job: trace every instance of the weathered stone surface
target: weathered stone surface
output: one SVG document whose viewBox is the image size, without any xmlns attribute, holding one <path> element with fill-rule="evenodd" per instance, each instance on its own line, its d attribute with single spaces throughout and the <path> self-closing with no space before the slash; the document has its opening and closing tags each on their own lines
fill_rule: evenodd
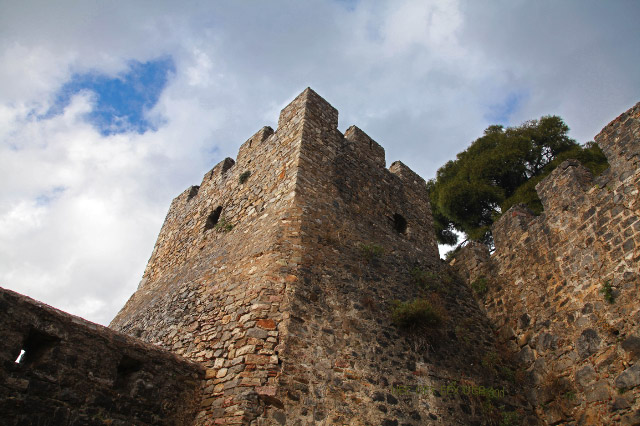
<svg viewBox="0 0 640 426">
<path fill-rule="evenodd" d="M 232 420 L 242 424 L 351 424 L 421 424 L 419 419 L 442 418 L 444 423 L 472 424 L 485 422 L 480 397 L 467 402 L 468 412 L 458 409 L 462 395 L 393 391 L 398 387 L 442 388 L 465 379 L 477 386 L 506 386 L 505 403 L 520 408 L 519 390 L 497 375 L 500 366 L 482 367 L 482 357 L 499 352 L 489 324 L 465 285 L 451 277 L 439 259 L 425 180 L 399 161 L 386 168 L 384 149 L 354 125 L 343 134 L 337 129 L 338 111 L 308 88 L 281 111 L 277 131 L 264 127 L 241 146 L 236 158 L 223 161 L 204 176 L 201 184 L 179 195 L 172 203 L 139 287 L 110 325 L 201 363 L 216 374 L 203 386 L 204 398 L 195 424 L 227 424 Z M 427 296 L 446 310 L 447 320 L 431 337 L 398 329 L 391 321 L 391 301 Z M 419 288 L 412 271 L 439 278 L 430 291 Z M 371 401 L 371 394 L 384 396 L 381 401 Z M 474 354 L 462 357 L 461 347 Z"/>
<path fill-rule="evenodd" d="M 559 394 L 546 410 L 537 407 L 538 414 L 549 424 L 559 420 L 581 424 L 612 424 L 629 422 L 640 407 L 640 393 L 637 389 L 635 370 L 628 366 L 639 360 L 640 310 L 637 295 L 640 291 L 640 138 L 640 102 L 608 124 L 595 138 L 607 157 L 611 167 L 595 179 L 577 160 L 566 161 L 538 184 L 536 189 L 545 209 L 538 217 L 523 206 L 514 206 L 493 225 L 495 251 L 492 255 L 483 245 L 469 244 L 456 255 L 451 265 L 470 283 L 480 276 L 487 277 L 488 291 L 480 300 L 497 327 L 512 327 L 516 334 L 515 340 L 521 348 L 528 344 L 537 351 L 538 361 L 545 360 L 548 370 L 558 377 L 574 377 L 576 390 L 565 390 L 568 395 L 576 394 L 576 401 L 583 401 L 570 412 L 557 408 L 567 405 Z M 625 392 L 631 404 L 613 413 L 602 409 L 601 404 L 618 384 L 636 387 Z M 528 395 L 533 405 L 549 381 L 530 370 L 534 385 Z"/>
<path fill-rule="evenodd" d="M 624 426 L 640 426 L 640 410 L 634 410 L 634 411 L 630 413 L 623 416 L 621 420 L 620 424 Z"/>
<path fill-rule="evenodd" d="M 640 212 L 640 103 L 612 122 L 596 137 L 612 167 L 596 180 L 575 160 L 566 161 L 538 184 L 537 190 L 546 210 L 539 218 L 520 205 L 508 210 L 492 229 L 497 251 L 491 256 L 485 246 L 470 243 L 454 259 L 451 266 L 470 283 L 481 277 L 487 278 L 488 294 L 474 298 L 472 291 L 439 261 L 425 181 L 399 161 L 385 169 L 384 149 L 355 126 L 340 134 L 337 110 L 308 88 L 281 111 L 277 131 L 265 126 L 242 145 L 235 160 L 227 158 L 206 173 L 200 185 L 191 187 L 174 199 L 138 289 L 110 326 L 156 346 L 152 347 L 75 319 L 44 329 L 40 310 L 26 331 L 11 310 L 3 374 L 1 412 L 14 412 L 15 424 L 188 424 L 196 411 L 195 425 L 353 425 L 494 424 L 496 414 L 477 391 L 491 385 L 500 388 L 499 404 L 529 423 L 570 424 L 638 424 L 639 400 L 637 358 L 639 273 Z M 390 314 L 394 298 L 406 301 L 426 296 L 444 317 L 439 327 L 417 331 L 396 328 Z M 109 362 L 97 366 L 94 353 L 71 345 L 57 350 L 57 342 L 91 342 Z M 25 346 L 31 373 L 21 374 L 14 365 L 16 340 Z M 158 346 L 200 364 L 201 368 L 160 350 Z M 610 404 L 614 385 L 626 392 Z M 15 408 L 16 395 L 28 402 Z M 9 306 L 0 300 L 0 316 Z"/>
<path fill-rule="evenodd" d="M 580 357 L 584 359 L 592 354 L 597 352 L 601 342 L 601 340 L 598 334 L 595 330 L 591 329 L 587 329 L 582 332 L 577 340 L 575 345 L 578 353 Z"/>
<path fill-rule="evenodd" d="M 626 369 L 619 375 L 615 379 L 614 383 L 617 388 L 622 389 L 631 388 L 640 385 L 640 365 L 635 365 Z"/>
<path fill-rule="evenodd" d="M 622 349 L 629 353 L 630 357 L 634 359 L 640 358 L 640 338 L 636 336 L 629 336 L 623 341 L 621 345 Z"/>
<path fill-rule="evenodd" d="M 608 384 L 606 381 L 599 381 L 595 383 L 586 387 L 585 391 L 585 395 L 587 402 L 594 402 L 599 401 L 608 400 L 610 396 L 610 392 Z"/>
<path fill-rule="evenodd" d="M 586 365 L 575 372 L 575 381 L 579 386 L 585 387 L 596 379 L 597 376 L 595 371 L 591 365 Z"/>
<path fill-rule="evenodd" d="M 629 400 L 623 397 L 616 397 L 613 402 L 612 405 L 612 410 L 614 411 L 623 410 L 629 408 L 630 406 Z"/>
<path fill-rule="evenodd" d="M 8 425 L 157 425 L 191 425 L 200 402 L 200 384 L 205 372 L 203 368 L 173 354 L 114 331 L 57 310 L 11 291 L 0 288 L 0 359 L 2 367 L 0 373 L 0 423 Z M 24 353 L 16 363 L 22 349 Z"/>
<path fill-rule="evenodd" d="M 531 363 L 535 361 L 535 356 L 533 350 L 527 345 L 523 347 L 518 355 L 519 360 L 523 365 L 527 366 L 531 364 Z"/>
</svg>

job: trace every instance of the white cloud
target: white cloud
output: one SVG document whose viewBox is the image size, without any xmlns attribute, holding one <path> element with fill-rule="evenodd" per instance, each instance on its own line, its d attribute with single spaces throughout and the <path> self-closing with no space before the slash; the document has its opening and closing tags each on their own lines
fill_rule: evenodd
<svg viewBox="0 0 640 426">
<path fill-rule="evenodd" d="M 389 4 L 388 16 L 382 26 L 382 36 L 384 40 L 385 49 L 387 54 L 396 55 L 409 49 L 417 47 L 436 50 L 447 55 L 455 55 L 460 49 L 457 38 L 457 32 L 462 22 L 457 1 L 429 1 L 413 0 Z"/>
<path fill-rule="evenodd" d="M 0 285 L 106 324 L 136 287 L 171 199 L 189 185 L 199 183 L 203 173 L 226 156 L 235 156 L 238 145 L 264 125 L 276 126 L 279 109 L 309 85 L 340 110 L 340 129 L 356 123 L 385 147 L 388 163 L 399 158 L 427 178 L 434 177 L 436 169 L 481 134 L 492 106 L 502 103 L 512 93 L 528 93 L 511 117 L 513 124 L 548 113 L 563 115 L 579 141 L 591 139 L 600 128 L 640 98 L 640 38 L 635 21 L 639 6 L 633 2 L 526 2 L 418 1 L 358 2 L 352 11 L 337 1 L 301 2 L 154 2 L 152 8 L 141 2 L 115 3 L 22 1 L 3 5 L 0 21 L 0 211 Z M 48 109 L 58 89 L 74 74 L 93 70 L 115 76 L 133 60 L 143 62 L 168 55 L 175 61 L 176 70 L 150 115 L 159 126 L 158 131 L 103 136 L 84 120 L 96 101 L 89 92 L 76 95 L 60 116 L 36 119 Z"/>
</svg>

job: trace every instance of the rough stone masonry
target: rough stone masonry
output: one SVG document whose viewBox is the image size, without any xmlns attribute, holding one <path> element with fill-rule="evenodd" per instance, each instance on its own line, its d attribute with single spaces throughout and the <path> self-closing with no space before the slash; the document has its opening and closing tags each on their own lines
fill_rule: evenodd
<svg viewBox="0 0 640 426">
<path fill-rule="evenodd" d="M 421 292 L 411 277 L 412 269 L 440 275 L 442 267 L 439 259 L 425 181 L 399 161 L 385 169 L 384 149 L 354 125 L 343 134 L 338 129 L 338 111 L 312 90 L 307 88 L 281 112 L 276 132 L 265 126 L 241 146 L 236 161 L 228 158 L 206 173 L 200 185 L 187 189 L 173 201 L 138 290 L 112 322 L 111 327 L 160 346 L 207 367 L 197 424 L 308 425 L 364 425 L 481 424 L 486 416 L 480 399 L 465 396 L 414 392 L 420 386 L 438 389 L 467 380 L 470 385 L 490 385 L 480 362 L 484 353 L 492 353 L 492 331 L 465 286 L 453 284 L 439 296 L 451 318 L 438 332 L 435 345 L 424 342 L 390 324 L 391 300 L 410 300 Z M 468 321 L 469 356 L 463 357 L 454 330 L 457 319 Z M 515 391 L 511 393 L 511 408 L 522 405 Z M 394 396 L 395 388 L 414 390 Z"/>
<path fill-rule="evenodd" d="M 515 206 L 504 214 L 494 226 L 495 252 L 490 256 L 486 246 L 470 244 L 457 255 L 452 265 L 471 283 L 483 276 L 489 282 L 487 294 L 479 299 L 506 342 L 518 354 L 531 384 L 527 395 L 543 420 L 549 424 L 611 424 L 640 425 L 640 306 L 638 295 L 640 288 L 640 102 L 606 126 L 595 138 L 607 157 L 611 167 L 596 179 L 576 160 L 567 160 L 537 185 L 536 189 L 544 206 L 544 211 L 538 218 L 522 206 Z"/>
<path fill-rule="evenodd" d="M 9 425 L 379 425 L 590 424 L 638 424 L 638 307 L 637 303 L 638 185 L 638 105 L 609 125 L 597 139 L 609 157 L 611 170 L 595 181 L 577 164 L 569 161 L 539 185 L 546 212 L 537 219 L 519 207 L 507 213 L 495 227 L 496 253 L 491 257 L 482 247 L 470 245 L 453 264 L 468 282 L 464 283 L 439 259 L 425 181 L 399 161 L 386 168 L 384 149 L 355 125 L 340 133 L 337 110 L 309 88 L 282 110 L 276 131 L 265 126 L 242 145 L 235 160 L 227 158 L 204 175 L 201 184 L 187 189 L 173 201 L 137 291 L 107 329 L 66 314 L 7 290 L 0 290 L 0 396 L 0 418 Z M 394 305 L 424 297 L 438 310 L 441 321 L 432 328 L 401 328 L 392 321 Z M 484 274 L 489 280 L 488 297 L 476 299 L 468 285 Z M 604 304 L 600 288 L 608 281 L 615 304 Z"/>
</svg>

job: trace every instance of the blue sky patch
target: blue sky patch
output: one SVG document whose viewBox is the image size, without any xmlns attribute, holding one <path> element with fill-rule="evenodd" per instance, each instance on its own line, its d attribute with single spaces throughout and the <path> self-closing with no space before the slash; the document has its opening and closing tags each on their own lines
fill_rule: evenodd
<svg viewBox="0 0 640 426">
<path fill-rule="evenodd" d="M 484 116 L 485 120 L 492 124 L 499 124 L 505 126 L 511 125 L 510 120 L 512 115 L 519 109 L 523 102 L 529 95 L 524 91 L 519 91 L 517 92 L 511 92 L 506 96 L 502 102 L 490 105 Z"/>
<path fill-rule="evenodd" d="M 359 2 L 359 0 L 333 0 L 335 1 L 346 9 L 346 10 L 351 12 L 355 10 Z"/>
<path fill-rule="evenodd" d="M 51 189 L 45 193 L 38 195 L 35 200 L 37 206 L 43 206 L 47 205 L 51 203 L 60 197 L 65 192 L 67 188 L 63 186 L 56 186 Z"/>
<path fill-rule="evenodd" d="M 81 74 L 74 74 L 68 82 L 64 84 L 56 96 L 54 104 L 45 116 L 49 117 L 62 113 L 65 107 L 69 105 L 71 98 L 82 91 L 89 91 L 95 94 L 95 104 L 92 111 L 87 115 L 87 120 L 97 128 L 103 136 L 127 132 L 143 133 L 148 130 L 155 130 L 153 125 L 144 114 L 156 104 L 169 79 L 170 74 L 175 72 L 175 64 L 171 58 L 162 58 L 142 63 L 137 61 L 131 61 L 127 71 L 114 77 L 96 72 Z"/>
</svg>

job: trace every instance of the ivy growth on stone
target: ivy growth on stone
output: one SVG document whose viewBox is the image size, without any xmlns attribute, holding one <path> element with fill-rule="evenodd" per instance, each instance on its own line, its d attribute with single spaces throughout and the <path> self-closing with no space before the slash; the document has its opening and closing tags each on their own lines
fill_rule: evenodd
<svg viewBox="0 0 640 426">
<path fill-rule="evenodd" d="M 600 291 L 603 295 L 604 299 L 610 304 L 612 304 L 615 302 L 615 298 L 613 293 L 613 289 L 610 283 L 610 281 L 607 281 L 602 284 L 602 289 L 601 287 Z"/>
<path fill-rule="evenodd" d="M 370 261 L 379 258 L 383 254 L 384 250 L 382 246 L 374 244 L 360 244 L 360 252 L 364 258 Z"/>
<path fill-rule="evenodd" d="M 218 232 L 225 233 L 230 231 L 233 229 L 233 225 L 224 217 L 221 217 L 214 227 L 214 229 Z"/>
<path fill-rule="evenodd" d="M 251 174 L 251 171 L 244 171 L 239 177 L 239 184 L 243 184 L 247 181 Z"/>
<path fill-rule="evenodd" d="M 520 417 L 516 411 L 511 411 L 507 412 L 502 412 L 502 417 L 501 421 L 500 426 L 513 426 L 520 425 L 521 423 Z"/>
<path fill-rule="evenodd" d="M 423 299 L 415 299 L 409 302 L 393 301 L 392 312 L 392 319 L 393 323 L 400 327 L 405 328 L 420 326 L 434 327 L 443 323 L 443 316 L 439 309 L 432 304 L 429 300 Z"/>
<path fill-rule="evenodd" d="M 412 281 L 421 288 L 427 290 L 438 290 L 440 287 L 440 280 L 438 275 L 430 271 L 426 271 L 418 267 L 414 267 L 411 272 Z"/>
<path fill-rule="evenodd" d="M 470 284 L 474 292 L 480 296 L 484 296 L 487 293 L 488 289 L 487 281 L 486 277 L 482 276 L 480 276 Z"/>
</svg>

